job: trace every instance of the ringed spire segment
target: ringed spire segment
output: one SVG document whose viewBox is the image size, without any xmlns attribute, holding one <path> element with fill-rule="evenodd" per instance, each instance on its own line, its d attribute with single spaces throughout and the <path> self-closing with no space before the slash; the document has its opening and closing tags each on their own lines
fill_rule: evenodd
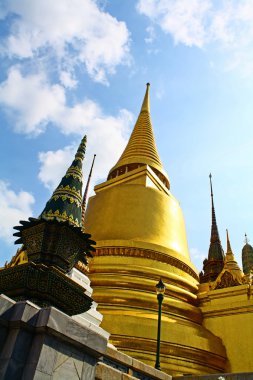
<svg viewBox="0 0 253 380">
<path fill-rule="evenodd" d="M 150 111 L 150 103 L 149 98 L 150 84 L 147 83 L 146 91 L 138 118 L 135 125 L 126 147 L 115 166 L 109 171 L 108 179 L 111 179 L 144 165 L 149 165 L 168 189 L 170 186 L 168 177 L 163 168 L 161 160 L 159 156 L 155 141 L 151 118 Z"/>
</svg>

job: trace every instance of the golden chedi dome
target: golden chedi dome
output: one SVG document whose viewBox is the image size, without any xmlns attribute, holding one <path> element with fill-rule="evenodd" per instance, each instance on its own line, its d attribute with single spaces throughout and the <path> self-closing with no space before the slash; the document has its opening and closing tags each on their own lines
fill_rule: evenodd
<svg viewBox="0 0 253 380">
<path fill-rule="evenodd" d="M 220 339 L 203 327 L 201 311 L 197 306 L 198 274 L 190 259 L 183 216 L 179 203 L 171 193 L 168 176 L 164 170 L 156 148 L 149 107 L 149 84 L 148 84 L 142 107 L 128 144 L 119 160 L 109 173 L 107 181 L 95 186 L 95 195 L 90 197 L 85 218 L 85 228 L 93 237 L 97 244 L 93 259 L 90 265 L 90 276 L 95 301 L 99 303 L 99 310 L 104 316 L 102 327 L 111 333 L 111 342 L 120 350 L 135 358 L 143 361 L 153 366 L 155 362 L 157 327 L 157 301 L 155 291 L 155 286 L 160 277 L 167 286 L 162 308 L 161 359 L 161 369 L 173 375 L 188 373 L 195 374 L 224 372 L 226 358 L 225 350 Z"/>
</svg>

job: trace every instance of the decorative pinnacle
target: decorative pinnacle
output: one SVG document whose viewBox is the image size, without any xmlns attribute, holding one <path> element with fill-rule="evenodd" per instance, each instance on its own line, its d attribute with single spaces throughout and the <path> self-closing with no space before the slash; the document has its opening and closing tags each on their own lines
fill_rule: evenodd
<svg viewBox="0 0 253 380">
<path fill-rule="evenodd" d="M 75 159 L 79 160 L 78 159 L 82 161 L 84 159 L 86 147 L 87 140 L 87 136 L 85 135 L 81 141 L 81 142 L 75 155 Z"/>
<path fill-rule="evenodd" d="M 232 254 L 232 252 L 229 236 L 228 231 L 226 228 L 227 242 L 227 255 L 228 253 Z"/>
<path fill-rule="evenodd" d="M 141 112 L 145 111 L 150 113 L 150 109 L 149 94 L 150 83 L 147 83 L 146 86 L 147 86 L 146 91 L 142 105 L 141 109 L 140 113 Z"/>
<path fill-rule="evenodd" d="M 249 242 L 249 240 L 246 233 L 245 234 L 245 244 L 248 244 Z"/>
<path fill-rule="evenodd" d="M 212 177 L 211 172 L 209 175 L 210 181 L 211 195 L 212 199 L 213 198 L 213 194 L 212 183 Z"/>
</svg>

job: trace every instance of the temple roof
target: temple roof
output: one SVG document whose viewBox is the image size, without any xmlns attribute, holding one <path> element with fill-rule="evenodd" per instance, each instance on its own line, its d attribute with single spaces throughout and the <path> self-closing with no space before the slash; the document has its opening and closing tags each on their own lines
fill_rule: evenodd
<svg viewBox="0 0 253 380">
<path fill-rule="evenodd" d="M 67 222 L 71 225 L 78 227 L 82 227 L 82 163 L 84 158 L 86 146 L 86 137 L 85 135 L 80 144 L 76 154 L 74 160 L 51 197 L 47 203 L 39 218 L 46 220 L 56 220 L 60 222 Z"/>
<path fill-rule="evenodd" d="M 157 149 L 155 141 L 153 129 L 151 120 L 149 100 L 149 90 L 151 84 L 147 83 L 146 91 L 140 112 L 137 120 L 127 145 L 121 156 L 115 166 L 110 170 L 108 178 L 114 177 L 112 174 L 116 172 L 120 168 L 133 164 L 144 164 L 148 165 L 153 169 L 164 177 L 167 187 L 169 187 L 169 182 L 168 177 L 163 168 Z M 131 170 L 131 166 L 128 170 Z"/>
</svg>

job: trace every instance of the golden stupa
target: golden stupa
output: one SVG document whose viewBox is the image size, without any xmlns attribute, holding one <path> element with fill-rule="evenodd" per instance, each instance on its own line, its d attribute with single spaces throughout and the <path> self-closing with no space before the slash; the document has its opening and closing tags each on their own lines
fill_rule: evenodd
<svg viewBox="0 0 253 380">
<path fill-rule="evenodd" d="M 208 258 L 204 260 L 203 270 L 200 274 L 200 284 L 197 271 L 190 259 L 183 216 L 179 203 L 171 193 L 169 178 L 162 166 L 155 143 L 149 108 L 149 84 L 148 84 L 141 110 L 128 143 L 122 155 L 114 167 L 110 170 L 107 181 L 95 187 L 95 196 L 90 197 L 85 217 L 85 228 L 97 243 L 94 257 L 90 264 L 90 270 L 88 276 L 92 282 L 94 300 L 99 304 L 98 310 L 105 316 L 101 327 L 111 333 L 110 342 L 120 350 L 131 356 L 154 366 L 156 353 L 158 306 L 155 291 L 155 286 L 161 277 L 166 286 L 162 309 L 161 353 L 160 360 L 162 370 L 172 375 L 226 373 L 253 373 L 253 275 L 253 249 L 247 241 L 242 251 L 244 274 L 235 260 L 227 233 L 227 250 L 225 258 L 219 236 L 213 200 L 212 182 L 210 174 L 212 219 L 210 244 Z M 26 252 L 22 246 L 4 268 L 27 263 Z M 91 174 L 90 173 L 83 199 L 83 215 L 85 208 L 87 191 Z M 75 268 L 86 274 L 87 268 L 79 262 Z"/>
<path fill-rule="evenodd" d="M 86 212 L 85 227 L 97 243 L 96 252 L 90 266 L 89 276 L 94 290 L 94 298 L 99 305 L 99 310 L 104 316 L 102 327 L 111 333 L 110 341 L 120 350 L 153 366 L 155 362 L 157 327 L 157 301 L 155 291 L 155 286 L 160 277 L 166 285 L 166 290 L 162 308 L 161 355 L 161 369 L 172 375 L 214 373 L 223 372 L 226 365 L 226 351 L 220 339 L 204 327 L 202 314 L 198 304 L 197 296 L 199 279 L 197 271 L 190 259 L 183 216 L 179 203 L 171 193 L 169 179 L 162 165 L 155 143 L 149 107 L 149 83 L 146 92 L 140 113 L 126 148 L 116 165 L 110 170 L 107 181 L 95 186 L 95 195 L 90 198 Z"/>
</svg>

